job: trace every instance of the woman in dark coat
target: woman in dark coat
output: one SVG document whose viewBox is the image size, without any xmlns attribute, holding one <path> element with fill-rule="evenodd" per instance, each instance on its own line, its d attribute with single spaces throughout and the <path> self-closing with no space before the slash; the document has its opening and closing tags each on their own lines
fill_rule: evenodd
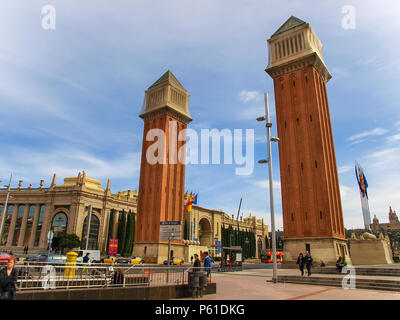
<svg viewBox="0 0 400 320">
<path fill-rule="evenodd" d="M 0 300 L 15 300 L 16 298 L 16 286 L 18 274 L 18 270 L 14 267 L 16 262 L 15 258 L 10 258 L 7 263 L 7 266 L 0 271 Z"/>
<path fill-rule="evenodd" d="M 302 253 L 300 253 L 297 260 L 297 264 L 299 265 L 299 268 L 301 272 L 302 277 L 304 274 L 304 269 L 305 259 Z"/>
</svg>

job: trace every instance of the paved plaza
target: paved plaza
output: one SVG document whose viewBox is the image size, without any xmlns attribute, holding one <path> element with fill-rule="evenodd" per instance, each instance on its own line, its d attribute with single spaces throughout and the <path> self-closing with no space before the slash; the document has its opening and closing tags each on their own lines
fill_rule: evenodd
<svg viewBox="0 0 400 320">
<path fill-rule="evenodd" d="M 272 279 L 272 269 L 253 269 L 240 272 L 212 273 L 212 281 L 217 283 L 217 294 L 205 295 L 201 300 L 372 300 L 400 300 L 400 292 L 359 289 L 345 289 L 334 287 L 298 284 L 278 283 L 266 282 Z M 299 275 L 299 271 L 292 269 L 279 269 L 277 275 Z M 318 274 L 319 277 L 324 275 Z"/>
</svg>

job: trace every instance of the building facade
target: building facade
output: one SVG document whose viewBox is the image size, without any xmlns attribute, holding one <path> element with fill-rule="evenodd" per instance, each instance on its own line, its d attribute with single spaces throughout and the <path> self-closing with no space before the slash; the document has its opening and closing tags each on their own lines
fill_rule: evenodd
<svg viewBox="0 0 400 320">
<path fill-rule="evenodd" d="M 114 227 L 112 237 L 116 236 L 119 215 L 131 213 L 136 214 L 137 192 L 130 190 L 111 195 L 109 180 L 106 189 L 102 189 L 100 181 L 87 177 L 84 171 L 76 177 L 65 178 L 63 184 L 57 186 L 55 174 L 50 187 L 45 188 L 42 179 L 39 188 L 32 188 L 32 184 L 27 188 L 22 188 L 23 181 L 19 181 L 19 188 L 11 188 L 2 233 L 0 246 L 1 250 L 10 250 L 14 252 L 22 252 L 24 247 L 29 247 L 29 252 L 42 252 L 47 250 L 48 246 L 47 234 L 50 230 L 54 232 L 54 238 L 60 238 L 65 234 L 76 234 L 86 245 L 86 231 L 88 223 L 88 205 L 92 206 L 92 215 L 90 227 L 90 234 L 88 244 L 88 249 L 96 249 L 106 252 L 109 218 L 112 210 L 114 214 Z M 7 190 L 0 188 L 0 213 L 3 211 Z"/>
<path fill-rule="evenodd" d="M 374 214 L 373 223 L 369 226 L 371 226 L 371 230 L 376 233 L 384 231 L 385 233 L 396 230 L 400 230 L 400 224 L 399 219 L 395 211 L 390 207 L 389 208 L 388 218 L 389 222 L 387 223 L 380 223 L 378 218 Z"/>
<path fill-rule="evenodd" d="M 0 250 L 12 251 L 17 254 L 22 253 L 24 247 L 29 246 L 29 253 L 47 252 L 48 248 L 47 233 L 53 230 L 55 238 L 60 238 L 65 234 L 76 234 L 82 240 L 82 249 L 86 243 L 88 209 L 89 205 L 93 206 L 88 249 L 98 249 L 104 253 L 108 253 L 107 244 L 108 237 L 117 238 L 118 223 L 121 215 L 131 212 L 136 216 L 138 194 L 136 190 L 127 190 L 112 194 L 110 190 L 112 182 L 108 181 L 107 187 L 103 189 L 100 181 L 89 177 L 84 172 L 75 177 L 65 178 L 63 184 L 57 185 L 55 174 L 50 187 L 45 187 L 42 179 L 38 188 L 28 187 L 22 187 L 23 181 L 19 181 L 19 188 L 11 188 L 1 239 Z M 181 240 L 183 249 L 181 257 L 188 261 L 193 254 L 208 251 L 214 255 L 216 241 L 221 241 L 221 227 L 226 228 L 232 226 L 235 231 L 239 223 L 239 230 L 248 230 L 254 232 L 257 240 L 257 257 L 260 250 L 266 248 L 265 238 L 268 234 L 268 229 L 263 220 L 251 215 L 245 219 L 240 218 L 239 222 L 222 211 L 209 209 L 194 205 L 191 213 L 187 213 L 185 217 L 193 226 L 191 238 Z M 7 191 L 6 188 L 0 188 L 0 214 L 3 210 Z M 113 213 L 113 223 L 112 234 L 108 233 L 111 213 Z M 140 256 L 146 257 L 145 247 L 141 247 Z M 155 262 L 155 259 L 146 259 L 150 262 Z M 179 254 L 175 251 L 175 257 Z"/>
<path fill-rule="evenodd" d="M 284 249 L 287 262 L 295 262 L 299 252 L 311 251 L 315 260 L 322 260 L 329 264 L 334 264 L 339 255 L 348 255 L 344 226 L 334 146 L 326 86 L 331 76 L 324 62 L 322 54 L 322 44 L 309 24 L 292 16 L 268 39 L 269 49 L 269 63 L 266 72 L 273 78 L 276 108 L 277 128 L 279 139 L 279 152 L 282 198 L 284 238 Z"/>
<path fill-rule="evenodd" d="M 264 219 L 258 219 L 250 214 L 248 217 L 244 218 L 235 219 L 234 215 L 230 216 L 226 213 L 222 211 L 209 209 L 199 206 L 193 204 L 191 212 L 185 214 L 185 219 L 188 226 L 188 234 L 187 239 L 190 243 L 199 245 L 203 251 L 206 250 L 210 251 L 213 256 L 220 256 L 217 252 L 217 245 L 222 243 L 222 246 L 229 247 L 231 244 L 222 242 L 222 228 L 227 229 L 231 226 L 233 230 L 248 231 L 254 233 L 256 244 L 256 252 L 255 257 L 258 258 L 262 249 L 266 249 L 268 246 L 266 239 L 268 239 L 268 226 L 264 225 Z"/>
</svg>

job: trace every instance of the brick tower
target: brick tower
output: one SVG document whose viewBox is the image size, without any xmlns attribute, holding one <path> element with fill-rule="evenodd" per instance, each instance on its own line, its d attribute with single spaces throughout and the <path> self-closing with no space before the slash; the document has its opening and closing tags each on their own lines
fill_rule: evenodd
<svg viewBox="0 0 400 320">
<path fill-rule="evenodd" d="M 183 225 L 185 169 L 184 159 L 179 157 L 185 155 L 185 149 L 186 137 L 179 137 L 179 133 L 186 128 L 191 119 L 188 108 L 189 94 L 172 73 L 168 71 L 145 92 L 145 101 L 140 116 L 144 121 L 144 127 L 139 187 L 134 253 L 134 255 L 143 256 L 149 261 L 161 263 L 168 258 L 168 241 L 160 239 L 160 221 L 180 221 Z M 174 256 L 184 257 L 182 237 L 180 240 L 171 240 L 171 246 Z"/>
<path fill-rule="evenodd" d="M 344 227 L 336 161 L 327 95 L 326 84 L 331 77 L 322 57 L 322 44 L 309 24 L 292 16 L 268 39 L 269 49 L 269 63 L 266 72 L 273 78 L 276 108 L 277 128 L 279 139 L 279 153 L 283 217 L 285 262 L 289 264 L 295 262 L 299 253 L 309 250 L 317 264 L 321 258 L 327 264 L 333 264 L 339 255 L 345 255 L 349 259 Z"/>
</svg>

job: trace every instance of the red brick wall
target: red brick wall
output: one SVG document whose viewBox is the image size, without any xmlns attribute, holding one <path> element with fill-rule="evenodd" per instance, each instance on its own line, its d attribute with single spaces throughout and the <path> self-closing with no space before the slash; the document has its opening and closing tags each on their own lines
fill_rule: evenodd
<svg viewBox="0 0 400 320">
<path fill-rule="evenodd" d="M 341 238 L 345 237 L 336 162 L 325 82 L 314 67 L 311 66 L 274 78 L 275 97 L 278 133 L 280 140 L 279 145 L 284 233 L 284 238 L 335 236 Z"/>
</svg>

